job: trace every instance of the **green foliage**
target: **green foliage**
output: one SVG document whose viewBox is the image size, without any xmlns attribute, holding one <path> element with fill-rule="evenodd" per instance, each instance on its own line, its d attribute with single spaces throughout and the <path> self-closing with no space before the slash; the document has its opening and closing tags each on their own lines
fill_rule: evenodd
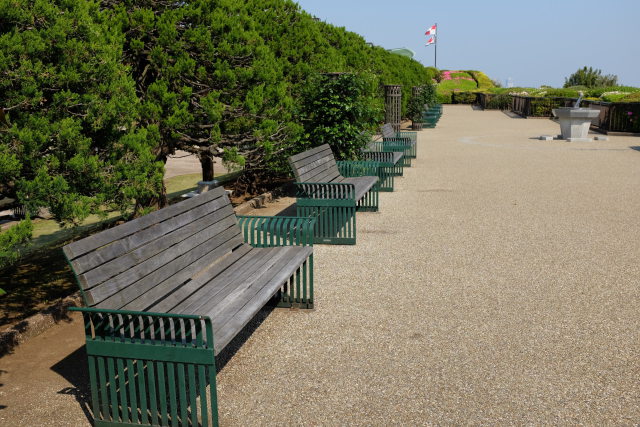
<svg viewBox="0 0 640 427">
<path fill-rule="evenodd" d="M 422 113 L 425 109 L 425 105 L 434 105 L 437 101 L 436 88 L 434 83 L 428 83 L 418 87 L 416 96 L 412 96 L 408 105 L 408 117 L 414 122 L 420 122 L 422 117 Z"/>
<path fill-rule="evenodd" d="M 444 91 L 438 90 L 437 95 L 437 99 L 438 103 L 443 104 L 451 104 L 452 102 L 452 93 L 449 91 Z"/>
<path fill-rule="evenodd" d="M 507 94 L 497 94 L 490 97 L 486 107 L 488 109 L 497 109 L 504 110 L 509 109 L 512 103 L 512 97 Z"/>
<path fill-rule="evenodd" d="M 640 102 L 640 90 L 639 92 L 635 92 L 627 95 L 620 99 L 619 101 L 622 102 Z"/>
<path fill-rule="evenodd" d="M 457 104 L 472 104 L 476 102 L 477 97 L 476 92 L 453 92 L 452 97 L 452 103 Z"/>
<path fill-rule="evenodd" d="M 431 82 L 434 80 L 437 82 L 441 81 L 442 76 L 441 71 L 434 67 L 426 67 L 427 74 L 427 78 L 431 80 L 428 81 Z"/>
<path fill-rule="evenodd" d="M 459 90 L 460 91 L 472 91 L 477 89 L 477 84 L 472 80 L 445 80 L 439 83 L 437 88 L 439 92 Z"/>
<path fill-rule="evenodd" d="M 577 85 L 585 86 L 589 88 L 595 87 L 616 86 L 618 77 L 614 75 L 603 75 L 601 70 L 585 66 L 575 72 L 565 79 L 564 87 L 579 86 Z"/>
<path fill-rule="evenodd" d="M 325 74 L 314 76 L 305 87 L 302 99 L 301 116 L 305 130 L 305 136 L 297 150 L 302 152 L 306 149 L 324 144 L 329 144 L 339 160 L 353 160 L 357 159 L 362 149 L 370 139 L 371 135 L 368 131 L 381 119 L 382 105 L 378 98 L 374 78 L 367 74 L 359 75 L 348 73 L 337 75 L 329 75 Z"/>
<path fill-rule="evenodd" d="M 468 70 L 467 73 L 473 78 L 477 85 L 478 89 L 483 91 L 492 88 L 497 85 L 484 73 L 480 71 L 472 70 Z"/>
<path fill-rule="evenodd" d="M 92 213 L 101 213 L 106 206 L 117 206 L 127 211 L 142 203 L 138 196 L 143 188 L 153 190 L 143 192 L 148 201 L 159 196 L 162 183 L 162 165 L 154 166 L 153 143 L 131 144 L 126 141 L 145 128 L 135 129 L 138 104 L 134 82 L 121 62 L 121 41 L 118 34 L 106 25 L 97 3 L 91 1 L 59 2 L 17 0 L 0 2 L 0 75 L 0 105 L 7 110 L 5 128 L 0 130 L 0 193 L 15 197 L 33 213 L 45 206 L 60 224 L 78 223 Z M 143 171 L 140 176 L 131 177 L 126 171 Z"/>
<path fill-rule="evenodd" d="M 16 262 L 20 257 L 22 251 L 32 236 L 33 226 L 28 216 L 27 218 L 14 225 L 8 229 L 0 233 L 0 270 Z"/>
</svg>

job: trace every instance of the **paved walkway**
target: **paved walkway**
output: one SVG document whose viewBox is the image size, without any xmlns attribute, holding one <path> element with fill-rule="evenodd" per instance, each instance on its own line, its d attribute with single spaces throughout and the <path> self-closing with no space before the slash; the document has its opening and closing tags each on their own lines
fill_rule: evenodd
<svg viewBox="0 0 640 427">
<path fill-rule="evenodd" d="M 598 424 L 635 424 L 640 422 L 640 156 L 640 138 L 613 137 L 607 142 L 579 143 L 533 140 L 537 135 L 558 133 L 558 125 L 548 120 L 512 119 L 501 113 L 475 111 L 466 106 L 447 106 L 438 127 L 420 132 L 418 160 L 397 182 L 397 192 L 381 194 L 381 213 L 359 213 L 357 246 L 315 246 L 317 310 L 310 312 L 280 310 L 269 314 L 226 363 L 218 376 L 218 395 L 222 425 L 371 425 L 575 423 Z M 74 425 L 86 419 L 74 396 L 78 382 L 72 374 L 83 334 L 76 321 L 46 333 L 19 348 L 15 354 L 1 359 L 0 423 L 32 425 Z M 30 382 L 26 386 L 19 370 L 28 365 Z M 45 348 L 66 348 L 62 353 L 44 355 Z"/>
</svg>

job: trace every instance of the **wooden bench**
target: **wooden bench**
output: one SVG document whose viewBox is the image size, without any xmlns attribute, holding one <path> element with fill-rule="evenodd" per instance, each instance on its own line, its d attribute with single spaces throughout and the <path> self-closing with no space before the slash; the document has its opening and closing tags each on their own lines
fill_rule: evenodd
<svg viewBox="0 0 640 427">
<path fill-rule="evenodd" d="M 403 131 L 396 132 L 391 124 L 387 123 L 380 127 L 383 140 L 384 141 L 400 143 L 403 143 L 411 147 L 404 151 L 406 159 L 413 159 L 417 157 L 417 132 Z"/>
<path fill-rule="evenodd" d="M 313 235 L 314 219 L 273 217 L 237 217 L 223 188 L 216 189 L 67 245 L 63 249 L 76 277 L 87 308 L 72 309 L 83 313 L 85 325 L 92 409 L 96 425 L 217 425 L 216 377 L 215 357 L 270 300 L 280 306 L 313 308 Z"/>
<path fill-rule="evenodd" d="M 378 211 L 379 191 L 378 179 L 379 163 L 367 161 L 336 161 L 329 145 L 325 144 L 290 157 L 289 161 L 296 179 L 297 197 L 297 216 L 317 216 L 314 234 L 314 243 L 341 244 L 356 244 L 356 211 Z"/>
</svg>

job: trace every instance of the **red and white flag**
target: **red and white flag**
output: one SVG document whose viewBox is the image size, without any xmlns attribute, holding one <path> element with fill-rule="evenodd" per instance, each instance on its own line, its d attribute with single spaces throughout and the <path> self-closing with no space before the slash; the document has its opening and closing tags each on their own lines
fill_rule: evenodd
<svg viewBox="0 0 640 427">
<path fill-rule="evenodd" d="M 434 37 L 430 37 L 428 41 L 426 42 L 426 46 L 431 45 L 429 44 L 434 44 L 435 42 Z"/>
<path fill-rule="evenodd" d="M 432 25 L 425 33 L 425 35 L 429 36 L 430 35 L 435 35 L 436 33 L 436 25 Z"/>
</svg>

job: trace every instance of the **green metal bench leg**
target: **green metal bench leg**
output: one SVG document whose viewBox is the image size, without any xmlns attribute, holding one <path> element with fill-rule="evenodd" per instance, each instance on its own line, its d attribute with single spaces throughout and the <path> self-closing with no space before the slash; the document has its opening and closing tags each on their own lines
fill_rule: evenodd
<svg viewBox="0 0 640 427">
<path fill-rule="evenodd" d="M 381 166 L 379 170 L 379 178 L 380 186 L 379 191 L 384 192 L 394 192 L 394 172 L 395 166 Z"/>
<path fill-rule="evenodd" d="M 313 266 L 313 256 L 312 254 L 281 289 L 276 296 L 277 300 L 277 307 L 309 309 L 314 309 Z"/>
<path fill-rule="evenodd" d="M 85 329 L 91 396 L 91 405 L 95 426 L 170 425 L 188 426 L 195 425 L 218 427 L 215 360 L 213 345 L 213 330 L 211 321 L 208 317 L 135 312 L 87 308 L 73 308 L 70 310 L 82 312 Z"/>
<path fill-rule="evenodd" d="M 379 191 L 380 183 L 378 182 L 375 186 L 370 189 L 365 195 L 357 204 L 357 211 L 370 212 L 377 212 L 379 209 Z"/>
<path fill-rule="evenodd" d="M 314 229 L 314 244 L 356 244 L 356 206 L 333 206 L 327 205 L 317 206 L 309 206 L 315 199 L 308 199 L 298 198 L 297 209 L 297 216 L 316 216 L 317 218 Z"/>
</svg>

